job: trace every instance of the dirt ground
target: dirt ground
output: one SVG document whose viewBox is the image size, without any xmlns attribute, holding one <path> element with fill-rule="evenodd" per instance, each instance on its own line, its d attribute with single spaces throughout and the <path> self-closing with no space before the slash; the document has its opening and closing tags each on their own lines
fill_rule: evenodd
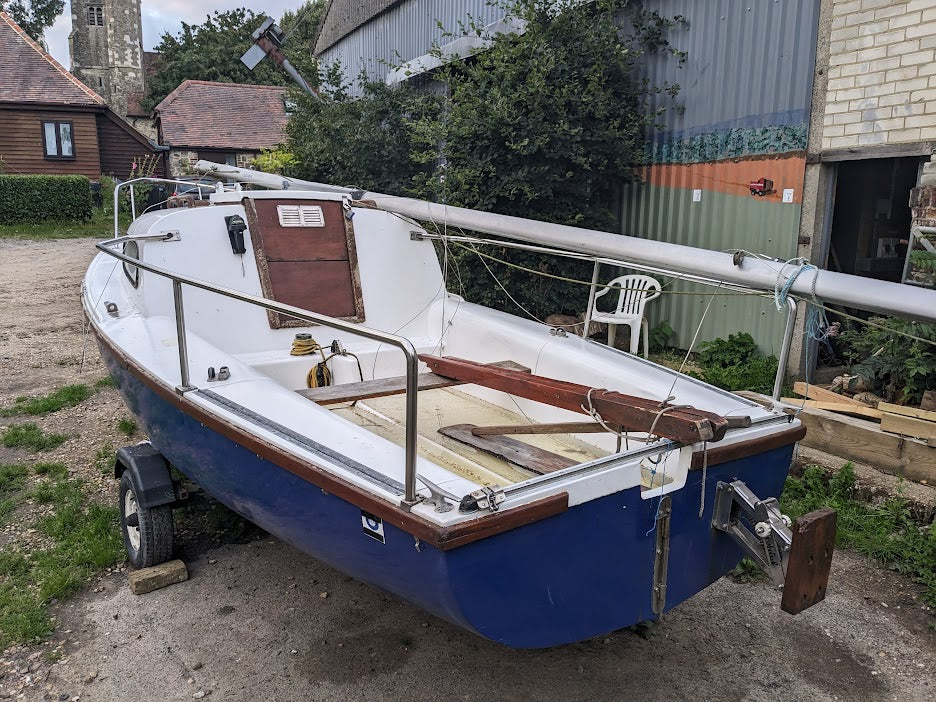
<svg viewBox="0 0 936 702">
<path fill-rule="evenodd" d="M 513 651 L 474 636 L 307 557 L 271 537 L 262 535 L 241 543 L 189 538 L 182 553 L 192 577 L 186 582 L 141 597 L 130 594 L 122 567 L 102 575 L 81 593 L 55 606 L 56 632 L 44 646 L 12 648 L 0 653 L 0 697 L 27 700 L 186 700 L 206 698 L 237 701 L 348 700 L 508 700 L 743 700 L 760 701 L 893 700 L 920 702 L 936 699 L 936 632 L 933 615 L 919 602 L 919 589 L 908 580 L 845 550 L 836 553 L 826 601 L 794 618 L 779 611 L 779 594 L 766 584 L 743 584 L 724 579 L 667 615 L 661 623 L 544 651 Z M 39 394 L 73 382 L 93 383 L 105 374 L 92 339 L 84 339 L 79 297 L 81 274 L 94 252 L 90 240 L 42 242 L 0 240 L 0 407 L 22 394 Z M 116 429 L 116 422 L 127 414 L 114 390 L 105 389 L 81 405 L 37 420 L 43 428 L 73 435 L 66 444 L 41 459 L 66 461 L 71 475 L 85 477 L 102 499 L 116 500 L 116 483 L 103 477 L 94 457 L 102 445 L 129 443 Z M 0 463 L 36 459 L 23 452 L 0 448 Z"/>
</svg>

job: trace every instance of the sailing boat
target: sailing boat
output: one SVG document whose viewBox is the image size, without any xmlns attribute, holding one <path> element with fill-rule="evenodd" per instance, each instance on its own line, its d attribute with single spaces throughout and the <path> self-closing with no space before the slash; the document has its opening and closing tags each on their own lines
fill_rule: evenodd
<svg viewBox="0 0 936 702">
<path fill-rule="evenodd" d="M 172 510 L 185 501 L 179 474 L 230 508 L 297 549 L 464 628 L 512 647 L 537 648 L 577 641 L 658 617 L 720 578 L 748 554 L 783 588 L 782 608 L 794 614 L 824 598 L 834 540 L 834 511 L 814 513 L 791 524 L 771 496 L 781 492 L 803 425 L 778 403 L 742 398 L 636 356 L 548 326 L 477 305 L 447 291 L 432 239 L 418 218 L 441 220 L 590 257 L 610 255 L 594 249 L 610 235 L 393 198 L 202 163 L 213 172 L 278 189 L 218 188 L 203 205 L 143 212 L 122 236 L 103 242 L 84 279 L 82 302 L 110 374 L 150 441 L 118 452 L 122 525 L 131 564 L 143 568 L 172 557 Z"/>
</svg>

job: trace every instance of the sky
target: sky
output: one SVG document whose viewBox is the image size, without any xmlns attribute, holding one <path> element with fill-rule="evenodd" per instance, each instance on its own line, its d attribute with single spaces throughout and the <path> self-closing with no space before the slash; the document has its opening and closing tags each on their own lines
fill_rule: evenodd
<svg viewBox="0 0 936 702">
<path fill-rule="evenodd" d="M 164 33 L 177 34 L 181 29 L 182 22 L 193 24 L 201 24 L 208 14 L 216 10 L 228 10 L 243 7 L 279 19 L 285 10 L 295 10 L 303 0 L 219 0 L 142 0 L 142 25 L 144 50 L 152 50 Z M 70 68 L 68 45 L 68 36 L 71 30 L 71 18 L 70 3 L 66 3 L 66 10 L 44 34 L 51 55 L 66 67 Z"/>
</svg>

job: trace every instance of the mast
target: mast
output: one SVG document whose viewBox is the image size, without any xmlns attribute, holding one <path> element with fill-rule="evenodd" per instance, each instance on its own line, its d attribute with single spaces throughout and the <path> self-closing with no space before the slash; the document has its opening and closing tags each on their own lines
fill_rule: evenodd
<svg viewBox="0 0 936 702">
<path fill-rule="evenodd" d="M 378 208 L 423 221 L 429 221 L 524 242 L 538 244 L 600 257 L 658 267 L 677 272 L 702 276 L 765 291 L 772 291 L 785 283 L 799 270 L 799 266 L 749 255 L 743 256 L 694 247 L 474 210 L 407 198 L 332 186 L 200 161 L 195 166 L 202 171 L 278 189 L 296 189 L 346 193 L 355 199 L 373 202 Z M 820 301 L 891 315 L 904 316 L 921 322 L 936 323 L 936 290 L 845 274 L 820 269 L 802 272 L 790 285 L 790 292 L 807 301 L 815 296 Z"/>
</svg>

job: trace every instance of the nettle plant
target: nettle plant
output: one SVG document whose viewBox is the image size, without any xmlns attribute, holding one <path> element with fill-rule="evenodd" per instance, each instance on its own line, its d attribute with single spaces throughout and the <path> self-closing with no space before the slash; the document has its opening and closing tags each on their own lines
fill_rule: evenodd
<svg viewBox="0 0 936 702">
<path fill-rule="evenodd" d="M 683 18 L 665 18 L 621 0 L 599 0 L 587 4 L 550 0 L 516 0 L 505 5 L 508 14 L 523 21 L 524 33 L 485 36 L 483 28 L 468 23 L 460 33 L 488 39 L 486 48 L 467 58 L 448 57 L 438 46 L 432 50 L 445 64 L 433 74 L 430 89 L 362 84 L 363 97 L 353 100 L 329 67 L 321 77 L 327 98 L 321 102 L 305 99 L 289 124 L 289 148 L 300 160 L 296 175 L 424 197 L 449 204 L 577 226 L 614 230 L 620 186 L 637 177 L 632 167 L 643 160 L 647 136 L 661 113 L 649 108 L 649 97 L 664 92 L 675 98 L 679 85 L 652 86 L 640 75 L 639 62 L 649 52 L 670 52 L 680 63 L 686 57 L 668 44 L 667 33 Z M 584 311 L 589 289 L 489 261 L 487 265 L 522 306 L 541 317 L 551 313 L 573 314 Z M 473 301 L 517 311 L 474 253 L 452 250 L 463 294 Z M 502 249 L 491 254 L 537 272 L 588 281 L 592 275 L 589 263 L 564 261 Z"/>
</svg>

